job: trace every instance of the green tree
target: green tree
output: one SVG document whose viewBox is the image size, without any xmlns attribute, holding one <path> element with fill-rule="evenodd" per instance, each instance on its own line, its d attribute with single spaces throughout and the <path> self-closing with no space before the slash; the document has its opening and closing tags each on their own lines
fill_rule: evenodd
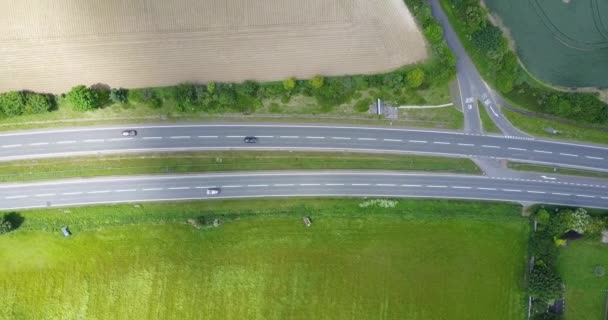
<svg viewBox="0 0 608 320">
<path fill-rule="evenodd" d="M 591 218 L 585 209 L 579 208 L 574 211 L 570 210 L 565 210 L 559 213 L 558 216 L 559 221 L 562 227 L 562 232 L 565 232 L 569 230 L 573 230 L 581 234 L 586 233 L 587 229 L 591 222 Z"/>
<path fill-rule="evenodd" d="M 26 108 L 27 113 L 33 114 L 46 112 L 50 111 L 53 107 L 53 101 L 51 97 L 47 95 L 43 94 L 31 93 L 26 94 L 27 103 Z"/>
<path fill-rule="evenodd" d="M 11 221 L 4 216 L 2 217 L 0 217 L 0 234 L 3 234 L 8 232 L 12 230 L 13 227 Z"/>
<path fill-rule="evenodd" d="M 323 87 L 325 81 L 324 77 L 320 76 L 316 76 L 309 80 L 309 82 L 310 84 L 313 89 L 319 89 L 322 87 Z"/>
<path fill-rule="evenodd" d="M 443 38 L 443 30 L 440 25 L 436 23 L 433 23 L 424 28 L 424 33 L 428 40 L 432 43 L 436 43 L 440 42 Z"/>
<path fill-rule="evenodd" d="M 472 34 L 472 38 L 473 42 L 480 50 L 485 52 L 489 54 L 500 49 L 501 48 L 502 34 L 501 30 L 497 27 L 493 25 L 489 25 L 484 28 L 482 28 Z"/>
<path fill-rule="evenodd" d="M 7 92 L 9 93 L 0 94 L 0 108 L 3 114 L 7 116 L 17 116 L 23 114 L 25 110 L 26 103 L 25 94 L 22 92 Z"/>
<path fill-rule="evenodd" d="M 128 102 L 128 90 L 123 88 L 113 88 L 110 90 L 109 99 L 114 103 L 119 103 L 124 104 Z"/>
<path fill-rule="evenodd" d="M 417 88 L 421 86 L 424 83 L 425 77 L 424 69 L 423 71 L 421 68 L 417 68 L 408 72 L 406 77 L 408 86 L 412 88 Z"/>
<path fill-rule="evenodd" d="M 248 80 L 236 86 L 236 90 L 238 94 L 246 96 L 252 97 L 256 95 L 258 89 L 258 85 L 257 83 L 253 81 Z"/>
<path fill-rule="evenodd" d="M 99 99 L 98 95 L 96 91 L 83 85 L 80 85 L 73 88 L 68 92 L 67 97 L 68 101 L 76 111 L 87 111 L 92 110 L 98 107 L 99 103 Z"/>
<path fill-rule="evenodd" d="M 216 89 L 216 83 L 214 82 L 209 82 L 207 85 L 207 92 L 212 95 L 215 93 Z"/>
<path fill-rule="evenodd" d="M 542 209 L 538 210 L 535 216 L 536 221 L 541 224 L 546 225 L 548 225 L 550 222 L 551 217 L 550 216 L 549 212 L 545 209 Z"/>
<path fill-rule="evenodd" d="M 545 264 L 541 261 L 537 261 L 529 276 L 529 284 L 528 288 L 532 296 L 543 301 L 549 302 L 560 297 L 563 293 L 563 286 L 561 277 L 557 273 L 557 272 Z"/>
<path fill-rule="evenodd" d="M 286 91 L 290 91 L 294 90 L 296 86 L 296 81 L 294 77 L 286 79 L 283 82 L 283 87 Z"/>
</svg>

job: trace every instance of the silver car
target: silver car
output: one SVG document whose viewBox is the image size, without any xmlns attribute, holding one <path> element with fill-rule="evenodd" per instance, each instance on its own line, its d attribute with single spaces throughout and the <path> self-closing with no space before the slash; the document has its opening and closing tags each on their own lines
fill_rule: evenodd
<svg viewBox="0 0 608 320">
<path fill-rule="evenodd" d="M 210 196 L 219 195 L 221 193 L 221 189 L 219 188 L 209 188 L 206 190 L 206 194 Z"/>
</svg>

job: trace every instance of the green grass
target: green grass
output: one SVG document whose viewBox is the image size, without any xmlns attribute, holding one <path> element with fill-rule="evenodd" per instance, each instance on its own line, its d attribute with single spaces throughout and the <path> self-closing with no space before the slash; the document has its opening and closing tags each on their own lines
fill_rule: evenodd
<svg viewBox="0 0 608 320">
<path fill-rule="evenodd" d="M 464 116 L 462 112 L 453 107 L 443 107 L 441 108 L 409 109 L 400 109 L 399 114 L 399 118 L 403 120 L 408 119 L 413 122 L 419 123 L 419 126 L 432 127 L 446 129 L 462 129 L 464 126 Z"/>
<path fill-rule="evenodd" d="M 517 113 L 504 108 L 502 110 L 507 118 L 513 125 L 527 133 L 537 136 L 558 139 L 565 139 L 597 143 L 608 144 L 608 132 L 598 130 L 582 128 L 552 121 L 528 116 Z M 560 131 L 556 134 L 550 133 L 545 130 L 550 128 Z"/>
<path fill-rule="evenodd" d="M 0 237 L 0 285 L 3 302 L 0 319 L 201 319 L 471 319 L 522 319 L 524 311 L 521 282 L 525 265 L 528 222 L 519 216 L 520 206 L 483 202 L 403 200 L 394 208 L 360 207 L 361 199 L 290 199 L 286 201 L 261 200 L 147 204 L 140 207 L 124 205 L 31 211 L 23 212 L 26 221 L 19 230 Z M 230 221 L 218 228 L 196 230 L 184 222 L 187 218 L 220 213 L 241 214 L 239 219 Z M 70 238 L 62 237 L 56 227 L 69 224 L 75 234 Z M 300 219 L 305 212 L 313 217 L 313 227 L 305 228 Z"/>
<path fill-rule="evenodd" d="M 509 162 L 508 167 L 515 170 L 524 171 L 528 171 L 545 173 L 564 174 L 562 175 L 580 176 L 600 178 L 608 178 L 608 173 L 599 172 L 583 170 L 578 169 L 574 169 L 555 167 L 542 165 L 528 164 L 523 163 Z"/>
<path fill-rule="evenodd" d="M 491 133 L 498 133 L 498 134 L 502 133 L 498 127 L 496 125 L 487 112 L 487 111 L 480 101 L 478 101 L 478 107 L 480 115 L 482 125 L 484 132 Z"/>
<path fill-rule="evenodd" d="M 606 246 L 596 241 L 582 241 L 571 241 L 568 247 L 561 250 L 559 258 L 559 268 L 566 285 L 565 306 L 565 320 L 603 320 L 606 303 L 608 286 L 608 274 L 598 278 L 594 274 L 594 267 L 598 265 L 602 266 L 608 270 L 608 252 Z"/>
<path fill-rule="evenodd" d="M 225 171 L 262 170 L 332 169 L 407 170 L 480 174 L 480 169 L 469 159 L 406 155 L 347 153 L 299 152 L 287 152 L 237 151 L 231 152 L 156 153 L 139 155 L 134 154 L 28 160 L 0 163 L 0 182 L 5 182 L 116 175 L 176 173 Z"/>
</svg>

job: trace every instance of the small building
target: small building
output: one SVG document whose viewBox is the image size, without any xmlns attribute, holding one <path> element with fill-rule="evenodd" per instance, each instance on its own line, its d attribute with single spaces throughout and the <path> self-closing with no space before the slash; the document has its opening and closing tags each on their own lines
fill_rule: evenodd
<svg viewBox="0 0 608 320">
<path fill-rule="evenodd" d="M 310 227 L 312 225 L 312 221 L 310 217 L 309 216 L 305 216 L 304 218 L 303 216 L 303 223 L 304 223 L 306 227 Z"/>
<path fill-rule="evenodd" d="M 64 236 L 66 237 L 70 237 L 72 233 L 69 230 L 67 226 L 66 227 L 62 227 L 61 230 Z"/>
</svg>

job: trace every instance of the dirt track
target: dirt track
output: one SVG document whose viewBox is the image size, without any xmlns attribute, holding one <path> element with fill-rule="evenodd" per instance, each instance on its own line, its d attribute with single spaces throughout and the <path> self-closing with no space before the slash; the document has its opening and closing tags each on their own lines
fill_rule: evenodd
<svg viewBox="0 0 608 320">
<path fill-rule="evenodd" d="M 137 87 L 170 85 L 187 81 L 193 82 L 259 80 L 277 80 L 292 76 L 307 78 L 317 74 L 334 75 L 381 72 L 426 59 L 426 50 L 423 38 L 402 0 L 257 0 L 179 0 L 171 1 L 149 0 L 134 1 L 114 0 L 23 0 L 0 3 L 0 10 L 5 15 L 0 21 L 0 91 L 25 89 L 61 93 L 78 84 L 106 83 L 114 87 Z"/>
</svg>

